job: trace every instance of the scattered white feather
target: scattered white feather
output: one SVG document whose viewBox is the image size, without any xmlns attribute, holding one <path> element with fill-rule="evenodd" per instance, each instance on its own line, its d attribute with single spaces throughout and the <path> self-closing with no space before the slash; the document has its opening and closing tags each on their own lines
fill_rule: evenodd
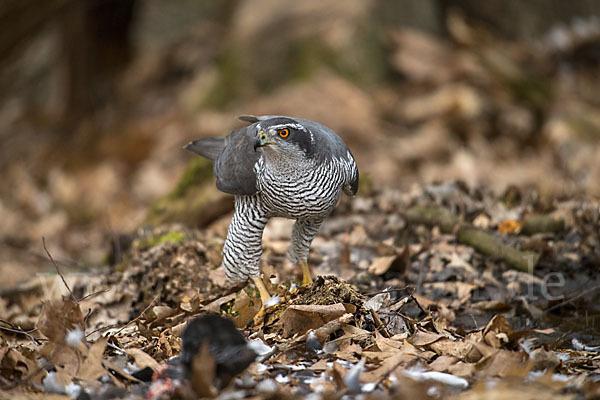
<svg viewBox="0 0 600 400">
<path fill-rule="evenodd" d="M 573 338 L 572 341 L 573 346 L 576 350 L 581 351 L 596 351 L 600 350 L 600 346 L 588 346 L 582 343 L 582 342 L 575 338 Z"/>
<path fill-rule="evenodd" d="M 362 392 L 367 393 L 373 392 L 377 386 L 377 383 L 373 382 L 371 382 L 369 383 L 363 384 L 361 387 Z"/>
<path fill-rule="evenodd" d="M 81 342 L 82 344 L 82 342 L 84 338 L 84 334 L 82 330 L 78 327 L 74 327 L 76 328 L 72 330 L 68 330 L 66 335 L 65 338 L 65 343 L 69 346 L 74 348 L 78 347 Z"/>
<path fill-rule="evenodd" d="M 288 383 L 290 380 L 289 376 L 284 376 L 280 374 L 276 376 L 275 380 L 279 383 Z"/>
<path fill-rule="evenodd" d="M 345 385 L 349 392 L 350 393 L 361 393 L 361 385 L 359 380 L 360 376 L 364 369 L 364 359 L 362 359 L 352 367 L 346 374 L 343 379 Z"/>
<path fill-rule="evenodd" d="M 48 372 L 46 376 L 42 380 L 42 382 L 45 392 L 50 393 L 61 394 L 65 394 L 65 386 L 61 383 L 57 381 L 55 372 Z"/>
<path fill-rule="evenodd" d="M 247 345 L 251 349 L 259 356 L 263 356 L 267 354 L 272 351 L 272 347 L 269 346 L 265 344 L 262 340 L 258 339 L 253 339 L 255 340 L 250 340 Z"/>
<path fill-rule="evenodd" d="M 322 345 L 319 340 L 314 330 L 311 330 L 307 336 L 306 343 L 306 347 L 308 351 L 317 352 L 321 350 L 322 349 Z"/>
<path fill-rule="evenodd" d="M 65 391 L 68 396 L 73 399 L 77 399 L 81 393 L 83 388 L 79 385 L 74 383 L 71 383 L 65 387 Z"/>
<path fill-rule="evenodd" d="M 458 377 L 450 374 L 434 371 L 424 371 L 420 369 L 411 368 L 403 371 L 403 374 L 408 377 L 417 381 L 421 381 L 430 380 L 446 384 L 452 386 L 464 388 L 468 387 L 468 381 L 463 378 Z"/>
<path fill-rule="evenodd" d="M 544 370 L 532 371 L 529 372 L 525 378 L 525 382 L 532 382 L 536 380 L 540 377 L 544 375 L 546 372 L 545 368 Z"/>
<path fill-rule="evenodd" d="M 279 304 L 281 301 L 280 297 L 276 295 L 271 297 L 264 303 L 265 307 L 269 308 Z"/>
<path fill-rule="evenodd" d="M 567 353 L 557 352 L 555 353 L 557 357 L 561 362 L 565 362 L 569 360 L 570 359 L 570 355 Z"/>
<path fill-rule="evenodd" d="M 258 363 L 257 366 L 257 373 L 261 374 L 261 373 L 265 372 L 268 368 L 268 366 L 262 363 Z"/>
<path fill-rule="evenodd" d="M 427 394 L 428 396 L 437 398 L 440 397 L 441 394 L 439 388 L 435 386 L 432 386 L 427 389 Z"/>
<path fill-rule="evenodd" d="M 556 373 L 552 375 L 552 379 L 553 381 L 562 382 L 568 382 L 572 377 L 567 375 Z"/>
<path fill-rule="evenodd" d="M 276 382 L 272 379 L 266 379 L 256 384 L 256 388 L 259 392 L 268 393 L 272 393 L 276 391 L 277 391 L 277 386 Z"/>
</svg>

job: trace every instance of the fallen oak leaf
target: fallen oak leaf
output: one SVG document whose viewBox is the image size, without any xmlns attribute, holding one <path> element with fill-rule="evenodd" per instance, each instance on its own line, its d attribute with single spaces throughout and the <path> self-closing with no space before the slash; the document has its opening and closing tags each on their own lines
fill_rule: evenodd
<svg viewBox="0 0 600 400">
<path fill-rule="evenodd" d="M 136 365 L 139 369 L 144 369 L 142 368 L 148 367 L 154 370 L 158 369 L 159 363 L 152 358 L 152 357 L 142 350 L 138 348 L 130 348 L 125 350 L 127 354 L 133 358 Z"/>
<path fill-rule="evenodd" d="M 331 305 L 292 305 L 288 307 L 281 317 L 281 322 L 283 329 L 283 337 L 290 337 L 296 334 L 302 334 L 312 329 L 318 328 L 322 326 L 326 323 L 339 317 L 346 313 L 346 309 L 342 303 L 338 303 Z"/>
</svg>

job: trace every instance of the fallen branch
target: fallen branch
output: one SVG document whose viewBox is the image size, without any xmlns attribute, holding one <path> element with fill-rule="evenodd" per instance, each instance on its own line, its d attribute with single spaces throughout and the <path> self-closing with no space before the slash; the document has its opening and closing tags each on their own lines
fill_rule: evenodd
<svg viewBox="0 0 600 400">
<path fill-rule="evenodd" d="M 536 253 L 532 252 L 521 251 L 511 246 L 505 244 L 495 237 L 479 229 L 465 226 L 461 226 L 457 232 L 457 237 L 459 241 L 472 247 L 481 253 L 486 255 L 503 259 L 511 266 L 523 272 L 533 272 L 533 269 L 539 259 L 540 255 Z"/>
<path fill-rule="evenodd" d="M 564 230 L 565 226 L 565 222 L 563 219 L 557 218 L 551 216 L 543 215 L 533 215 L 524 218 L 521 229 L 521 233 L 528 235 L 533 235 L 539 233 L 556 233 Z"/>
<path fill-rule="evenodd" d="M 445 208 L 435 205 L 419 205 L 407 210 L 405 217 L 409 223 L 431 226 L 439 226 L 442 233 L 449 233 L 456 232 L 457 240 L 472 247 L 482 254 L 503 259 L 510 266 L 524 272 L 532 272 L 540 257 L 539 253 L 522 251 L 504 243 L 494 236 L 480 229 L 475 228 L 468 224 L 461 222 L 461 219 Z"/>
</svg>

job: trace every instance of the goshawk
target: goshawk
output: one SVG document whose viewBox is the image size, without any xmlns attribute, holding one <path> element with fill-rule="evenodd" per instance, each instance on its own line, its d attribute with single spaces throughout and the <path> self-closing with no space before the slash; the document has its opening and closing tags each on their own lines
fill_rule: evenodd
<svg viewBox="0 0 600 400">
<path fill-rule="evenodd" d="M 304 286 L 312 282 L 307 262 L 310 246 L 322 223 L 337 203 L 342 191 L 349 195 L 355 195 L 358 189 L 359 173 L 354 157 L 340 137 L 330 129 L 318 123 L 304 119 L 281 116 L 244 116 L 239 119 L 251 123 L 247 127 L 234 131 L 224 138 L 209 138 L 192 141 L 184 148 L 213 161 L 218 190 L 235 195 L 235 211 L 223 249 L 223 265 L 228 279 L 232 281 L 245 281 L 251 278 L 259 290 L 263 305 L 256 317 L 261 318 L 265 311 L 265 303 L 270 296 L 260 277 L 260 263 L 263 229 L 271 217 L 282 217 L 296 220 L 293 227 L 288 255 L 292 263 L 302 265 Z"/>
</svg>

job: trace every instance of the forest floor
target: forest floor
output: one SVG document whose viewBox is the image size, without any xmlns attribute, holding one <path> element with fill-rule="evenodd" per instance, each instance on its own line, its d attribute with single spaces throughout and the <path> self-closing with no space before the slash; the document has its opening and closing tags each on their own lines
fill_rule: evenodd
<svg viewBox="0 0 600 400">
<path fill-rule="evenodd" d="M 199 231 L 175 225 L 142 230 L 131 236 L 110 270 L 76 274 L 48 274 L 1 293 L 0 396 L 8 398 L 75 397 L 86 391 L 93 399 L 127 395 L 133 398 L 190 397 L 190 387 L 202 394 L 223 398 L 262 397 L 304 398 L 309 392 L 331 399 L 347 395 L 402 398 L 570 398 L 595 398 L 600 392 L 599 280 L 596 267 L 600 261 L 599 202 L 583 198 L 545 203 L 534 194 L 511 190 L 499 196 L 450 183 L 423 187 L 408 193 L 392 190 L 372 191 L 351 199 L 344 199 L 322 228 L 311 249 L 310 264 L 318 277 L 310 287 L 291 288 L 299 273 L 284 262 L 291 221 L 273 220 L 265 230 L 263 268 L 270 293 L 280 295 L 281 303 L 271 307 L 263 324 L 245 328 L 259 306 L 259 298 L 252 284 L 243 289 L 226 287 L 222 270 L 218 269 L 226 217 Z M 181 376 L 151 381 L 139 371 L 149 367 L 155 370 L 181 352 L 181 331 L 189 320 L 206 313 L 218 313 L 233 320 L 259 351 L 258 361 L 220 390 L 194 375 L 189 382 Z M 204 374 L 214 376 L 215 364 L 206 357 Z"/>
</svg>

